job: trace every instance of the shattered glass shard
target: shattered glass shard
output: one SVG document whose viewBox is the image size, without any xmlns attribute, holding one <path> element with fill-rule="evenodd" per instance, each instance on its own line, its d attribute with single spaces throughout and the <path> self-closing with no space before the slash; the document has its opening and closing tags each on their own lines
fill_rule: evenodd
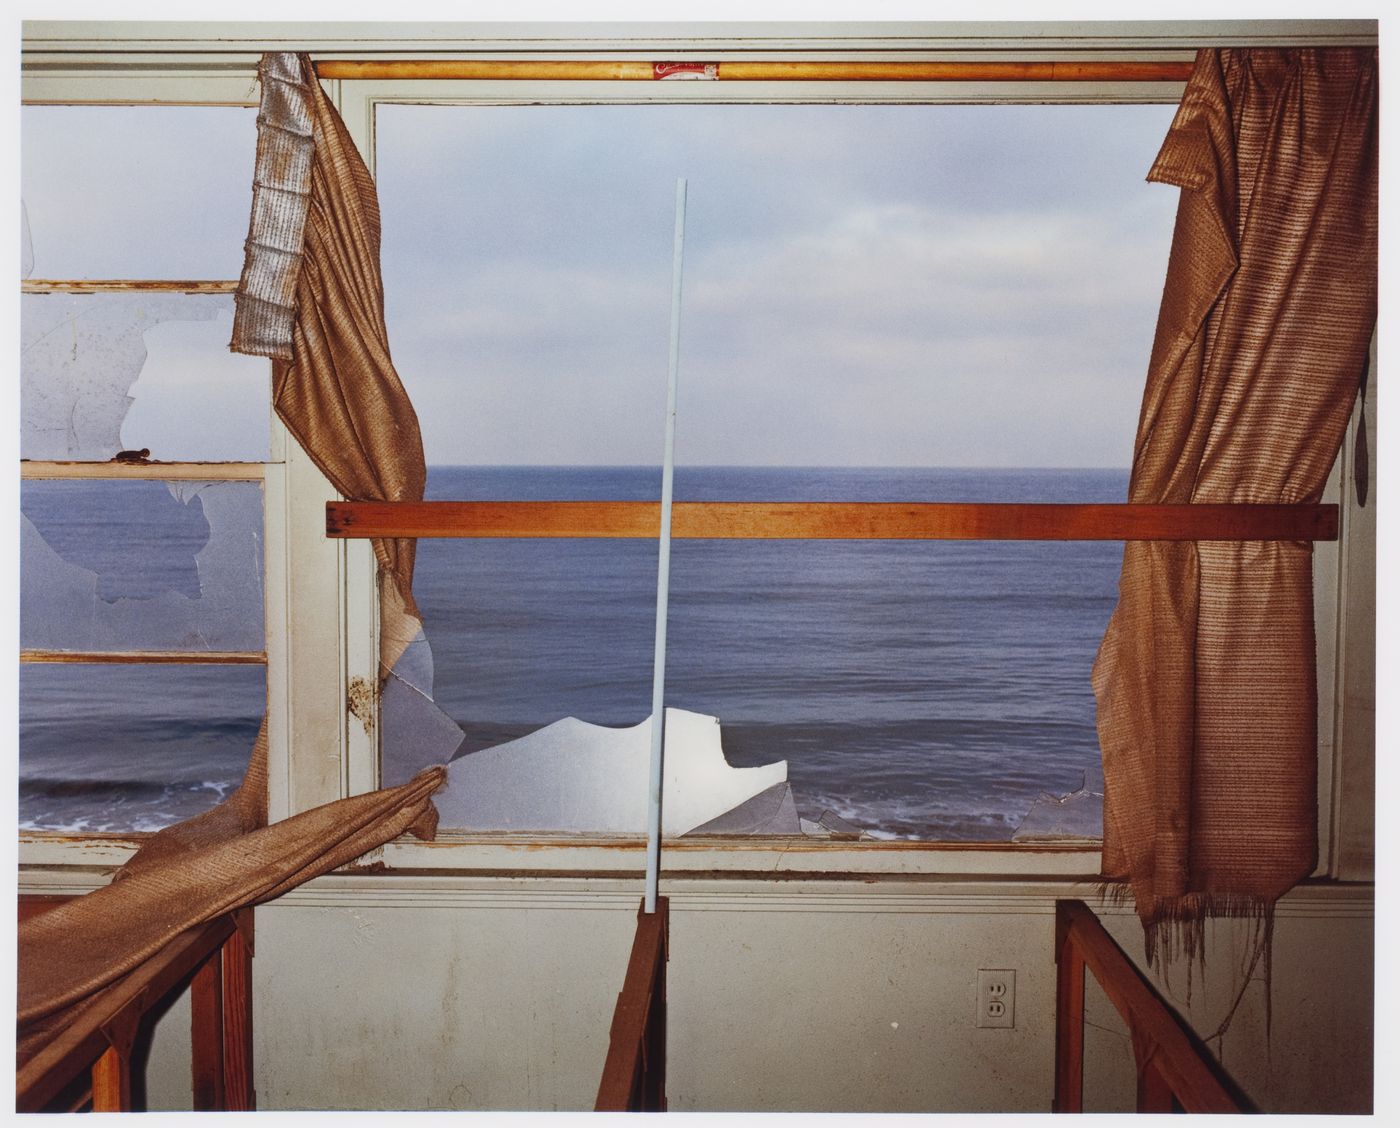
<svg viewBox="0 0 1400 1128">
<path fill-rule="evenodd" d="M 246 482 L 32 481 L 23 483 L 21 494 L 20 634 L 23 648 L 84 651 L 256 651 L 264 648 L 262 572 L 262 493 L 259 484 Z"/>
<path fill-rule="evenodd" d="M 233 308 L 232 295 L 135 292 L 31 293 L 21 297 L 21 458 L 35 460 L 110 460 L 120 449 L 147 447 L 162 460 L 266 460 L 268 451 L 269 369 L 263 360 L 229 355 L 226 344 Z"/>
<path fill-rule="evenodd" d="M 383 749 L 381 786 L 394 786 L 406 782 L 424 768 L 449 762 L 466 739 L 463 730 L 426 695 L 406 681 L 391 673 L 384 683 L 380 700 L 380 723 Z"/>
<path fill-rule="evenodd" d="M 652 719 L 629 728 L 617 729 L 594 725 L 569 717 L 519 739 L 458 758 L 449 765 L 448 787 L 435 798 L 444 828 L 638 834 L 645 833 Z M 663 834 L 682 835 L 742 805 L 759 794 L 787 781 L 785 760 L 751 768 L 733 768 L 723 755 L 717 718 L 668 707 L 664 781 Z"/>
</svg>

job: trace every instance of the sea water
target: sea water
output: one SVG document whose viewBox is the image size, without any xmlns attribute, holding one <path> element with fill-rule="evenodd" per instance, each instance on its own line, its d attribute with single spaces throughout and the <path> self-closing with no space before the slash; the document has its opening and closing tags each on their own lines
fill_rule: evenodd
<svg viewBox="0 0 1400 1128">
<path fill-rule="evenodd" d="M 1039 794 L 1072 792 L 1099 762 L 1089 670 L 1115 600 L 1122 544 L 1109 542 L 677 541 L 672 548 L 666 703 L 719 717 L 726 756 L 738 767 L 785 759 L 801 814 L 814 818 L 827 808 L 883 837 L 1004 841 Z M 435 659 L 435 700 L 466 732 L 463 754 L 513 738 L 569 715 L 603 725 L 635 725 L 650 711 L 657 549 L 649 540 L 420 540 L 415 590 Z M 21 824 L 66 829 L 152 829 L 210 805 L 237 783 L 263 709 L 262 670 L 243 667 L 26 667 L 21 674 Z M 676 468 L 676 500 L 1112 502 L 1125 499 L 1127 471 L 681 467 Z M 657 499 L 659 467 L 432 467 L 429 498 L 525 500 Z"/>
</svg>

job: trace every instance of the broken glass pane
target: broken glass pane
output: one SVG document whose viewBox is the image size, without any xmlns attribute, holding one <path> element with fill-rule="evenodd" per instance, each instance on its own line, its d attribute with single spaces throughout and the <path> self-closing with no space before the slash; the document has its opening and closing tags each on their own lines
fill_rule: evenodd
<svg viewBox="0 0 1400 1128">
<path fill-rule="evenodd" d="M 21 177 L 34 251 L 34 276 L 49 279 L 235 279 L 240 274 L 247 231 L 256 135 L 256 110 L 248 107 L 136 106 L 33 106 L 24 106 L 21 115 Z"/>
<path fill-rule="evenodd" d="M 1122 549 L 1112 542 L 678 541 L 672 545 L 666 699 L 672 706 L 719 718 L 725 758 L 737 769 L 786 761 L 791 798 L 805 834 L 1008 841 L 1042 793 L 1073 794 L 1099 757 L 1089 672 L 1114 600 Z M 519 788 L 521 810 L 538 811 L 534 790 L 570 776 L 554 765 L 532 784 L 523 775 L 475 778 L 485 765 L 529 746 L 519 739 L 571 716 L 594 726 L 633 726 L 649 712 L 657 556 L 652 540 L 421 540 L 414 588 L 434 645 L 436 698 L 468 735 L 455 762 L 442 824 L 498 829 L 509 813 L 469 810 L 455 796 L 473 788 L 501 797 Z M 1126 493 L 1127 471 L 1063 470 L 680 467 L 676 469 L 676 498 L 889 501 L 904 499 L 1120 501 Z M 644 498 L 660 478 L 656 468 L 432 467 L 429 490 L 440 496 Z M 779 833 L 790 825 L 781 791 L 695 833 Z M 1097 799 L 1091 788 L 1072 805 L 1091 819 Z M 645 793 L 645 772 L 615 786 Z M 385 736 L 386 771 L 394 749 Z"/>
<path fill-rule="evenodd" d="M 642 834 L 646 829 L 652 719 L 626 728 L 610 728 L 567 717 L 522 738 L 458 758 L 449 765 L 448 785 L 435 799 L 443 826 L 476 830 L 518 830 Z M 720 725 L 715 717 L 670 708 L 666 709 L 663 834 L 682 835 L 748 805 L 756 796 L 785 786 L 787 767 L 783 760 L 743 769 L 729 765 L 721 746 Z M 794 810 L 788 833 L 798 833 Z"/>
<path fill-rule="evenodd" d="M 264 649 L 262 577 L 262 490 L 256 482 L 90 481 L 24 481 L 21 492 L 21 647 L 81 651 L 256 651 Z"/>
<path fill-rule="evenodd" d="M 464 730 L 433 701 L 434 662 L 432 652 L 425 634 L 421 631 L 401 656 L 382 687 L 380 705 L 381 747 L 381 786 L 392 786 L 405 782 L 423 768 L 448 762 L 462 745 L 465 738 Z"/>
<path fill-rule="evenodd" d="M 152 459 L 168 461 L 266 461 L 269 447 L 269 366 L 264 359 L 231 354 L 227 348 L 233 312 L 233 295 L 130 292 L 89 294 L 51 293 L 21 295 L 21 458 L 36 460 L 109 460 L 121 450 L 149 449 Z"/>
<path fill-rule="evenodd" d="M 263 713 L 266 695 L 264 666 L 161 666 L 30 665 L 20 668 L 19 817 L 20 828 L 66 831 L 152 831 L 206 810 L 228 795 L 241 780 Z"/>
<path fill-rule="evenodd" d="M 1137 411 L 1177 196 L 1141 182 L 1173 112 L 1169 106 L 380 106 L 376 112 L 388 323 L 422 421 L 431 481 L 454 484 L 438 497 L 654 498 L 659 472 L 636 469 L 653 493 L 638 493 L 627 475 L 660 451 L 675 177 L 689 176 L 676 498 L 860 501 L 1123 501 Z M 1074 793 L 1098 756 L 1088 672 L 1114 598 L 1120 546 L 678 542 L 672 562 L 667 703 L 721 718 L 726 752 L 736 765 L 789 761 L 793 805 L 805 831 L 822 835 L 1008 840 L 1042 792 Z M 649 712 L 656 547 L 642 542 L 422 542 L 416 580 L 438 660 L 437 698 L 467 733 L 468 760 L 571 715 L 594 724 L 634 725 Z M 722 829 L 787 817 L 780 789 L 715 823 Z M 429 295 L 449 291 L 462 309 L 444 318 Z"/>
</svg>

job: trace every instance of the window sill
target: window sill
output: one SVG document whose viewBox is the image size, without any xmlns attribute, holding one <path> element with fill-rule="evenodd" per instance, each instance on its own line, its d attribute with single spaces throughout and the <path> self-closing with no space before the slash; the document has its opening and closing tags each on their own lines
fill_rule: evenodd
<svg viewBox="0 0 1400 1128">
<path fill-rule="evenodd" d="M 662 854 L 663 878 L 699 878 L 808 880 L 887 877 L 938 878 L 1095 879 L 1101 866 L 1098 844 L 1070 843 L 1059 844 L 959 843 L 903 841 L 856 842 L 800 838 L 705 838 L 667 840 Z M 354 874 L 601 877 L 640 878 L 645 866 L 645 839 L 610 836 L 470 835 L 448 832 L 429 843 L 404 838 L 385 844 L 339 872 Z M 79 835 L 27 831 L 19 837 L 20 886 L 30 893 L 54 879 L 67 888 L 68 876 L 87 888 L 105 883 L 106 874 L 127 860 L 149 835 L 135 833 Z"/>
</svg>

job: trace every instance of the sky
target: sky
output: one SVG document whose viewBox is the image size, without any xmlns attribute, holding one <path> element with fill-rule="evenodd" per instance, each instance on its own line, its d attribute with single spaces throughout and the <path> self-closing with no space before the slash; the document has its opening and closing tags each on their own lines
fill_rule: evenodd
<svg viewBox="0 0 1400 1128">
<path fill-rule="evenodd" d="M 1035 466 L 1127 466 L 1164 273 L 1177 190 L 1143 181 L 1173 112 L 1166 106 L 383 106 L 378 109 L 376 171 L 381 200 L 386 311 L 394 360 L 419 412 L 430 464 L 646 464 L 660 462 L 667 372 L 676 178 L 688 180 L 676 459 L 681 464 Z M 241 264 L 253 144 L 251 109 L 26 108 L 21 167 L 37 277 L 235 277 Z M 148 333 L 153 350 L 122 440 L 172 453 L 204 402 L 216 444 L 245 450 L 256 421 L 234 405 L 226 320 Z M 167 153 L 165 174 L 141 176 L 157 152 Z"/>
<path fill-rule="evenodd" d="M 395 360 L 418 401 L 448 407 L 424 420 L 429 462 L 647 463 L 660 459 L 667 365 L 676 178 L 687 179 L 677 458 L 681 464 L 983 465 L 1126 466 L 1129 459 L 1178 193 L 1143 180 L 1172 114 L 1167 106 L 683 106 L 380 107 L 376 128 L 387 309 Z"/>
</svg>

